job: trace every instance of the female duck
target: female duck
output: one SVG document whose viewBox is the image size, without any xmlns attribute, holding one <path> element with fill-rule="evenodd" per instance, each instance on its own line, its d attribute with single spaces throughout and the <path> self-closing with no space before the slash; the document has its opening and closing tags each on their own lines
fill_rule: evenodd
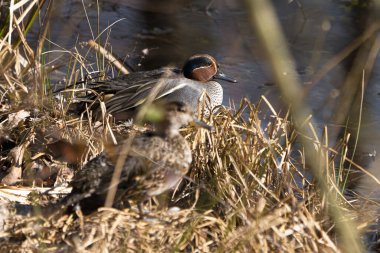
<svg viewBox="0 0 380 253">
<path fill-rule="evenodd" d="M 192 161 L 192 156 L 190 147 L 187 141 L 179 132 L 180 127 L 191 122 L 197 123 L 201 127 L 209 129 L 211 128 L 203 122 L 196 120 L 193 116 L 192 108 L 180 102 L 171 102 L 164 105 L 164 114 L 156 123 L 155 131 L 142 134 L 135 137 L 131 143 L 129 143 L 130 139 L 124 140 L 130 147 L 122 168 L 120 180 L 115 185 L 117 188 L 114 206 L 119 207 L 123 206 L 123 201 L 135 200 L 137 203 L 142 216 L 142 203 L 152 197 L 160 194 L 175 186 L 187 173 Z M 49 216 L 57 212 L 58 213 L 78 204 L 85 214 L 95 211 L 105 203 L 107 194 L 111 184 L 117 160 L 123 151 L 125 153 L 125 142 L 109 149 L 87 163 L 83 169 L 78 172 L 71 183 L 73 189 L 71 193 L 57 203 L 45 208 L 45 216 Z"/>
<path fill-rule="evenodd" d="M 95 82 L 88 85 L 88 87 L 94 90 L 98 93 L 114 94 L 105 104 L 108 112 L 114 116 L 116 120 L 125 120 L 134 116 L 139 105 L 143 104 L 151 93 L 155 94 L 155 99 L 164 100 L 168 102 L 175 101 L 180 101 L 190 106 L 196 113 L 198 109 L 198 104 L 203 94 L 206 92 L 210 99 L 206 104 L 205 114 L 208 114 L 212 108 L 222 104 L 223 96 L 223 88 L 215 79 L 220 79 L 235 83 L 236 81 L 220 72 L 217 62 L 212 56 L 205 54 L 200 54 L 192 56 L 188 59 L 183 67 L 182 71 L 174 68 L 164 68 L 148 71 L 136 72 L 110 80 Z"/>
</svg>

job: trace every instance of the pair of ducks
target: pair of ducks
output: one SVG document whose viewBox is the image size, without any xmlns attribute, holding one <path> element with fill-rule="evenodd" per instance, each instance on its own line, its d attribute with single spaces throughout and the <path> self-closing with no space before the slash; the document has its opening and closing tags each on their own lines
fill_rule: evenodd
<svg viewBox="0 0 380 253">
<path fill-rule="evenodd" d="M 223 87 L 214 79 L 221 79 L 233 82 L 237 82 L 226 76 L 219 71 L 217 63 L 214 58 L 208 55 L 196 55 L 188 59 L 181 72 L 175 69 L 160 69 L 151 71 L 137 72 L 113 80 L 109 82 L 99 82 L 88 85 L 99 92 L 114 93 L 113 97 L 105 103 L 109 112 L 114 115 L 117 119 L 121 120 L 134 114 L 137 107 L 144 102 L 149 93 L 156 87 L 157 91 L 156 99 L 164 101 L 164 114 L 155 126 L 155 132 L 151 132 L 135 137 L 132 141 L 122 168 L 115 198 L 116 202 L 123 200 L 136 200 L 141 214 L 142 214 L 141 204 L 148 199 L 164 192 L 175 186 L 187 173 L 192 161 L 192 156 L 190 146 L 178 130 L 183 126 L 195 121 L 194 114 L 198 107 L 199 100 L 205 91 L 210 98 L 210 108 L 221 105 L 223 97 Z M 71 193 L 54 205 L 61 210 L 73 205 L 79 204 L 84 213 L 90 213 L 104 205 L 115 168 L 115 163 L 119 154 L 123 151 L 124 143 L 119 146 L 115 147 L 115 152 L 104 152 L 87 163 L 83 169 L 78 172 L 71 183 L 73 189 Z M 200 125 L 207 128 L 207 125 L 200 123 Z M 162 75 L 166 76 L 161 80 Z"/>
</svg>

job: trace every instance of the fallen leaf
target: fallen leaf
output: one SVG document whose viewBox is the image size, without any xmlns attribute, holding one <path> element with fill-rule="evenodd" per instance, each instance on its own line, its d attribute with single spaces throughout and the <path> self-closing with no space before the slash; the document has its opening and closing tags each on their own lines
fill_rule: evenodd
<svg viewBox="0 0 380 253">
<path fill-rule="evenodd" d="M 65 140 L 60 140 L 53 143 L 51 143 L 47 145 L 49 153 L 54 157 L 54 159 L 67 162 L 71 164 L 75 164 L 79 163 L 82 157 L 82 156 L 86 150 L 86 146 L 84 144 L 78 143 L 72 144 Z"/>
<path fill-rule="evenodd" d="M 10 151 L 8 155 L 11 160 L 12 164 L 7 173 L 1 180 L 0 183 L 2 184 L 9 185 L 13 185 L 17 183 L 21 180 L 22 172 L 22 166 L 23 158 L 25 150 L 29 145 L 31 141 L 26 141 L 21 145 L 14 148 Z"/>
<path fill-rule="evenodd" d="M 15 113 L 12 113 L 8 115 L 8 126 L 11 128 L 13 128 L 17 126 L 20 122 L 25 120 L 26 118 L 30 116 L 30 112 L 23 110 L 21 110 Z"/>
</svg>

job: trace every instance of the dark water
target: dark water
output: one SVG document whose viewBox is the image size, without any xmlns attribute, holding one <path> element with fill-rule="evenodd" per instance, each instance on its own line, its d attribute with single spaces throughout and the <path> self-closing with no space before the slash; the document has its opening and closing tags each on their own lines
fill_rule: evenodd
<svg viewBox="0 0 380 253">
<path fill-rule="evenodd" d="M 64 48 L 71 49 L 76 46 L 80 50 L 85 51 L 79 44 L 93 38 L 111 24 L 117 22 L 100 37 L 101 44 L 108 43 L 112 48 L 113 53 L 123 59 L 136 70 L 150 69 L 170 64 L 181 66 L 190 55 L 197 53 L 207 53 L 213 55 L 220 63 L 223 72 L 238 79 L 238 84 L 223 83 L 225 90 L 224 104 L 228 105 L 230 101 L 238 102 L 245 96 L 255 103 L 263 95 L 267 97 L 279 112 L 287 107 L 282 107 L 281 96 L 272 78 L 256 36 L 249 25 L 249 19 L 244 2 L 228 0 L 200 1 L 153 0 L 105 1 L 101 1 L 98 8 L 95 1 L 87 1 L 71 0 L 69 1 L 55 1 L 49 39 Z M 305 89 L 309 90 L 306 101 L 312 109 L 320 127 L 326 124 L 331 128 L 341 127 L 334 125 L 334 113 L 339 112 L 339 97 L 342 93 L 343 84 L 351 65 L 352 56 L 339 63 L 317 83 L 311 86 L 310 81 L 327 62 L 366 30 L 365 20 L 367 10 L 349 7 L 342 1 L 320 1 L 316 0 L 298 1 L 277 0 L 273 1 L 297 67 L 298 72 Z M 358 151 L 359 159 L 366 160 L 369 170 L 380 176 L 380 169 L 375 154 L 380 148 L 379 122 L 380 86 L 380 57 L 376 57 L 373 70 L 365 90 L 363 119 Z M 364 180 L 363 184 L 380 193 L 378 184 L 370 184 Z M 68 54 L 53 63 L 67 65 Z M 47 60 L 53 60 L 63 52 L 47 54 Z M 38 34 L 38 29 L 34 29 L 28 36 L 33 40 Z M 55 75 L 58 79 L 66 74 L 63 67 L 61 72 L 57 71 Z M 60 49 L 51 44 L 45 50 Z M 96 61 L 93 55 L 89 62 Z M 144 48 L 148 55 L 143 53 Z"/>
<path fill-rule="evenodd" d="M 226 93 L 225 104 L 231 99 L 238 102 L 244 96 L 255 102 L 264 94 L 276 105 L 279 95 L 266 65 L 266 61 L 257 42 L 257 38 L 250 27 L 244 4 L 237 1 L 173 1 L 169 0 L 157 2 L 136 0 L 119 3 L 115 1 L 101 2 L 99 8 L 99 30 L 98 26 L 98 10 L 95 1 L 85 1 L 85 6 L 78 0 L 56 1 L 49 36 L 52 41 L 65 48 L 70 49 L 82 42 L 87 41 L 111 24 L 118 21 L 100 37 L 102 43 L 108 42 L 112 47 L 113 53 L 126 60 L 136 70 L 150 69 L 170 64 L 181 66 L 188 56 L 197 53 L 209 53 L 219 61 L 224 72 L 238 79 L 239 83 L 235 85 L 224 83 Z M 301 7 L 294 1 L 274 1 L 281 22 L 296 63 L 301 79 L 306 82 L 310 80 L 315 71 L 350 42 L 361 32 L 352 25 L 355 21 L 352 13 L 339 1 L 326 1 L 322 4 L 317 1 L 307 1 Z M 344 66 L 338 66 L 310 91 L 308 102 L 321 117 L 326 117 L 333 104 L 330 93 L 337 91 L 344 77 Z M 49 59 L 54 59 L 57 54 L 48 54 Z M 148 56 L 142 53 L 142 49 L 148 49 Z M 58 47 L 52 46 L 45 49 L 50 50 Z M 35 33 L 29 36 L 37 36 L 38 29 Z"/>
</svg>

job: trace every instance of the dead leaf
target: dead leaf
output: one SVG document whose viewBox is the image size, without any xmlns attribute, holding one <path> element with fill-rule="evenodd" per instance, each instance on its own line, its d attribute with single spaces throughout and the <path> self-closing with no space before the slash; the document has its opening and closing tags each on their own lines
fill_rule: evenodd
<svg viewBox="0 0 380 253">
<path fill-rule="evenodd" d="M 11 128 L 13 128 L 17 126 L 20 122 L 25 120 L 26 118 L 30 116 L 30 112 L 23 110 L 21 110 L 15 113 L 12 113 L 8 115 L 8 126 Z"/>
<path fill-rule="evenodd" d="M 80 162 L 82 156 L 86 150 L 86 145 L 79 143 L 72 144 L 65 140 L 60 140 L 53 143 L 51 143 L 47 145 L 49 153 L 54 157 L 54 159 L 67 162 L 72 164 L 76 164 Z"/>
<path fill-rule="evenodd" d="M 30 142 L 31 141 L 27 141 L 21 145 L 14 148 L 8 153 L 9 157 L 12 161 L 12 164 L 7 173 L 1 180 L 0 183 L 2 184 L 9 185 L 13 185 L 15 184 L 21 180 L 22 172 L 22 165 L 25 149 L 29 146 Z"/>
<path fill-rule="evenodd" d="M 13 166 L 9 169 L 9 170 L 6 176 L 1 179 L 1 184 L 8 185 L 13 185 L 17 183 L 21 180 L 22 171 L 21 167 Z"/>
</svg>

